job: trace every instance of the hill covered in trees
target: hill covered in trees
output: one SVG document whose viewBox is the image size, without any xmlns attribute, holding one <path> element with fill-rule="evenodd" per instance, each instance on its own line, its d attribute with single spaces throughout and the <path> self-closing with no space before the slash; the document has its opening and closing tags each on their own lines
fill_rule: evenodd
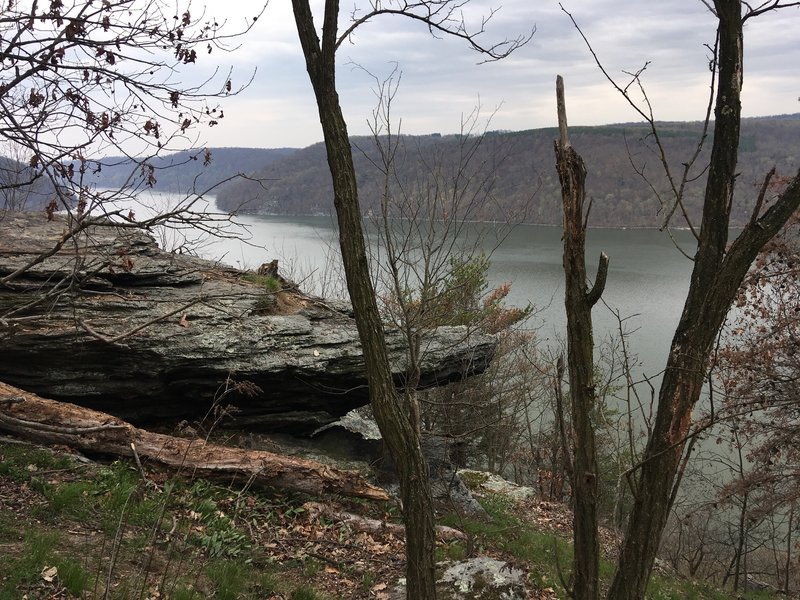
<svg viewBox="0 0 800 600">
<path fill-rule="evenodd" d="M 51 181 L 42 177 L 37 178 L 34 169 L 20 161 L 10 157 L 0 156 L 0 211 L 16 211 L 25 210 L 34 211 L 44 209 L 55 196 L 55 188 Z"/>
<path fill-rule="evenodd" d="M 363 211 L 378 211 L 386 182 L 393 194 L 413 203 L 415 195 L 433 193 L 434 188 L 444 197 L 471 196 L 469 217 L 484 220 L 506 220 L 555 225 L 561 222 L 560 192 L 553 150 L 556 128 L 514 132 L 490 132 L 478 138 L 453 135 L 401 136 L 395 139 L 394 163 L 387 179 L 375 138 L 353 137 Z M 600 126 L 571 128 L 571 142 L 587 162 L 587 193 L 593 198 L 591 223 L 595 226 L 660 226 L 667 210 L 657 196 L 670 206 L 670 184 L 663 172 L 654 138 L 642 122 Z M 219 208 L 269 214 L 329 214 L 334 204 L 324 145 L 320 143 L 284 155 L 252 172 L 251 177 L 230 182 L 218 190 L 217 201 Z M 743 119 L 740 145 L 741 157 L 734 212 L 734 223 L 745 222 L 765 174 L 775 165 L 778 175 L 787 175 L 800 154 L 800 114 Z M 659 123 L 659 134 L 676 186 L 696 149 L 702 132 L 702 123 Z M 690 172 L 685 201 L 687 212 L 697 220 L 713 133 L 713 122 L 701 153 Z M 685 223 L 675 218 L 673 225 L 680 226 Z M 379 140 L 386 149 L 387 138 Z"/>
<path fill-rule="evenodd" d="M 211 148 L 190 150 L 153 158 L 144 162 L 153 169 L 153 189 L 166 192 L 186 194 L 192 192 L 203 193 L 240 173 L 250 173 L 268 166 L 274 162 L 292 154 L 297 149 L 285 148 Z M 97 187 L 116 189 L 125 186 L 131 176 L 141 177 L 142 173 L 132 160 L 122 157 L 109 157 L 102 160 L 102 168 L 92 174 Z"/>
</svg>

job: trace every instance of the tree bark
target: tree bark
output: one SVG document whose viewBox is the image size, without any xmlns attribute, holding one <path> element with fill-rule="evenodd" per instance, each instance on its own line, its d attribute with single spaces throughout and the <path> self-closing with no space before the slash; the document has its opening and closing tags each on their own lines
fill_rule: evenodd
<svg viewBox="0 0 800 600">
<path fill-rule="evenodd" d="M 671 507 L 676 476 L 692 421 L 692 411 L 700 396 L 711 349 L 744 276 L 764 244 L 776 234 L 800 204 L 800 172 L 796 175 L 774 204 L 759 217 L 757 212 L 731 246 L 727 248 L 730 211 L 737 166 L 741 107 L 740 96 L 743 73 L 743 25 L 740 0 L 715 0 L 714 4 L 719 21 L 719 76 L 716 94 L 714 139 L 704 199 L 703 217 L 690 285 L 683 311 L 672 342 L 660 390 L 654 427 L 642 458 L 640 478 L 634 492 L 634 502 L 616 572 L 608 594 L 611 600 L 630 600 L 643 598 L 664 527 Z"/>
<path fill-rule="evenodd" d="M 315 95 L 333 182 L 334 198 L 340 234 L 340 243 L 347 285 L 364 354 L 371 403 L 377 423 L 399 474 L 404 517 L 407 533 L 406 545 L 407 565 L 407 598 L 415 600 L 435 599 L 435 538 L 432 501 L 427 464 L 422 454 L 419 437 L 408 415 L 402 408 L 392 380 L 383 329 L 368 265 L 352 151 L 335 84 L 335 55 L 339 6 L 338 0 L 326 0 L 321 44 L 317 35 L 308 0 L 292 0 L 295 20 L 309 76 Z"/>
<path fill-rule="evenodd" d="M 593 339 L 591 309 L 603 293 L 609 257 L 602 253 L 595 284 L 591 290 L 587 289 L 585 258 L 585 243 L 586 225 L 584 209 L 586 171 L 583 160 L 571 146 L 568 139 L 566 113 L 562 77 L 557 77 L 557 101 L 560 138 L 555 144 L 556 163 L 562 191 L 564 243 L 563 264 L 566 279 L 565 296 L 568 350 L 567 355 L 574 441 L 573 446 L 574 463 L 571 472 L 574 503 L 573 533 L 574 541 L 574 586 L 570 593 L 574 599 L 591 600 L 598 598 L 599 543 L 597 529 L 597 465 L 592 415 L 596 408 L 596 390 L 594 382 Z"/>
<path fill-rule="evenodd" d="M 331 493 L 377 500 L 389 500 L 386 491 L 367 482 L 356 471 L 345 471 L 306 459 L 284 456 L 269 452 L 226 447 L 199 440 L 184 439 L 142 430 L 108 414 L 40 397 L 0 382 L 0 430 L 43 443 L 65 445 L 89 453 L 129 457 L 152 462 L 187 475 L 226 480 L 238 479 L 242 484 L 271 486 L 314 494 Z"/>
</svg>

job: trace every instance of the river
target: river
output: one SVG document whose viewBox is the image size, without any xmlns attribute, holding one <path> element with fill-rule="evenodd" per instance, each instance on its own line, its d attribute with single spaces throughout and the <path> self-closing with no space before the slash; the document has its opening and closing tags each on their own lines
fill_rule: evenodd
<svg viewBox="0 0 800 600">
<path fill-rule="evenodd" d="M 664 365 L 671 338 L 678 321 L 689 282 L 691 262 L 677 250 L 668 234 L 650 229 L 590 229 L 587 236 L 587 261 L 589 278 L 593 279 L 600 251 L 611 257 L 603 301 L 594 308 L 595 336 L 597 343 L 618 329 L 615 311 L 624 319 L 631 349 L 641 362 L 634 375 L 657 376 Z M 264 216 L 244 215 L 236 218 L 241 227 L 229 231 L 236 236 L 218 239 L 202 234 L 194 250 L 201 256 L 237 267 L 254 269 L 263 263 L 279 258 L 281 271 L 311 293 L 322 295 L 343 295 L 337 232 L 333 216 Z M 540 341 L 553 343 L 565 336 L 561 230 L 553 226 L 475 224 L 469 225 L 467 232 L 472 239 L 478 239 L 490 257 L 490 284 L 512 283 L 508 304 L 524 306 L 531 302 L 537 309 L 528 326 L 537 328 Z M 153 194 L 149 200 L 141 195 L 131 204 L 140 218 L 181 202 L 181 197 L 170 194 Z M 673 231 L 673 237 L 690 256 L 695 252 L 690 231 Z M 168 250 L 181 245 L 183 238 L 169 232 L 158 241 Z M 213 198 L 209 197 L 207 211 L 216 212 Z M 188 233 L 189 237 L 197 238 L 198 233 Z"/>
<path fill-rule="evenodd" d="M 589 277 L 593 279 L 600 252 L 604 252 L 611 258 L 603 301 L 593 309 L 596 344 L 618 331 L 617 313 L 624 319 L 631 353 L 639 358 L 632 372 L 634 380 L 649 378 L 657 390 L 674 330 L 678 322 L 689 283 L 692 263 L 678 251 L 668 234 L 650 229 L 590 229 L 587 236 L 587 258 Z M 237 267 L 254 269 L 263 263 L 279 258 L 281 271 L 311 293 L 340 296 L 344 293 L 338 263 L 338 237 L 334 219 L 329 216 L 261 216 L 246 215 L 236 218 L 242 227 L 235 238 L 214 239 L 204 236 L 197 249 L 201 256 Z M 505 226 L 489 224 L 472 224 L 468 234 L 474 238 L 480 235 L 485 249 L 491 251 L 490 284 L 512 283 L 508 304 L 524 306 L 531 302 L 537 310 L 527 325 L 536 329 L 539 343 L 556 344 L 565 337 L 564 290 L 561 232 L 559 228 L 529 225 Z M 690 255 L 694 253 L 693 237 L 689 231 L 673 231 L 674 240 Z M 164 240 L 166 247 L 177 242 Z M 650 395 L 645 386 L 643 399 Z M 213 199 L 207 208 L 214 211 Z"/>
<path fill-rule="evenodd" d="M 656 375 L 663 367 L 672 334 L 678 321 L 688 286 L 691 264 L 675 247 L 667 234 L 656 230 L 636 229 L 591 229 L 587 238 L 587 262 L 591 279 L 601 250 L 610 256 L 610 264 L 604 300 L 608 307 L 599 302 L 594 311 L 596 339 L 617 331 L 617 321 L 612 309 L 626 319 L 625 328 L 633 332 L 630 338 L 631 347 L 642 363 L 638 374 Z M 206 240 L 199 250 L 202 256 L 245 268 L 257 268 L 260 264 L 278 258 L 282 267 L 294 280 L 304 280 L 304 287 L 315 293 L 341 293 L 342 288 L 331 287 L 331 270 L 337 262 L 338 243 L 334 219 L 322 216 L 248 216 L 238 218 L 245 228 L 245 239 Z M 508 303 L 521 306 L 531 303 L 538 309 L 529 325 L 538 329 L 540 339 L 553 341 L 564 336 L 565 317 L 563 304 L 564 278 L 561 263 L 561 230 L 553 227 L 522 225 L 514 227 L 475 224 L 471 229 L 483 231 L 485 248 L 491 252 L 490 284 L 513 283 Z M 686 231 L 677 231 L 672 233 L 686 250 L 691 248 L 692 235 Z"/>
</svg>

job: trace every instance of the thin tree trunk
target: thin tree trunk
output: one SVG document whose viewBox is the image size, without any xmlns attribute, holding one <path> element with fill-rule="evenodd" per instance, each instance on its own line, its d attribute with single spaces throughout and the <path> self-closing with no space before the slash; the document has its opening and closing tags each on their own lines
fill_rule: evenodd
<svg viewBox="0 0 800 600">
<path fill-rule="evenodd" d="M 428 470 L 415 428 L 402 408 L 392 380 L 383 330 L 368 265 L 352 151 L 335 84 L 335 51 L 339 6 L 337 0 L 326 0 L 322 44 L 318 38 L 308 0 L 292 0 L 296 25 L 316 99 L 326 147 L 329 166 L 333 181 L 334 199 L 340 233 L 339 237 L 347 285 L 364 354 L 371 403 L 378 426 L 399 474 L 404 518 L 406 526 L 407 596 L 410 600 L 427 600 L 435 598 L 435 537 L 432 500 Z"/>
<path fill-rule="evenodd" d="M 727 247 L 730 210 L 735 182 L 740 123 L 740 98 L 743 70 L 743 50 L 741 0 L 716 0 L 714 4 L 719 21 L 719 81 L 716 100 L 714 141 L 704 199 L 703 217 L 690 285 L 682 315 L 672 342 L 660 390 L 655 422 L 642 459 L 640 476 L 634 494 L 634 502 L 616 572 L 608 593 L 610 600 L 639 600 L 643 598 L 674 495 L 673 488 L 692 421 L 692 411 L 700 395 L 712 346 L 745 274 L 764 244 L 775 235 L 800 204 L 800 173 L 798 173 L 772 206 L 759 216 L 760 201 L 750 222 L 731 246 Z"/>
<path fill-rule="evenodd" d="M 734 593 L 738 592 L 742 574 L 741 569 L 746 550 L 747 526 L 746 517 L 748 494 L 745 492 L 740 512 L 738 531 L 737 547 L 735 551 L 735 556 L 733 588 Z"/>
<path fill-rule="evenodd" d="M 795 501 L 792 501 L 790 507 L 786 545 L 786 557 L 784 571 L 784 580 L 783 591 L 785 595 L 790 596 L 790 591 L 789 587 L 790 583 L 790 571 L 792 563 L 792 552 L 793 548 L 792 543 L 792 536 L 794 523 Z"/>
<path fill-rule="evenodd" d="M 558 443 L 561 462 L 560 472 L 565 473 L 572 487 L 573 473 L 573 465 L 571 453 L 569 449 L 564 410 L 562 384 L 565 368 L 563 360 L 563 355 L 560 355 L 557 361 L 556 370 L 556 377 L 554 381 L 554 389 L 556 408 L 556 417 L 558 428 Z M 570 497 L 574 499 L 574 489 L 570 489 Z M 560 497 L 563 497 L 563 483 L 560 490 Z M 558 469 L 557 465 L 553 470 L 554 476 Z"/>
<path fill-rule="evenodd" d="M 738 591 L 740 582 L 741 572 L 742 560 L 746 552 L 746 543 L 748 530 L 747 517 L 749 493 L 746 486 L 742 496 L 739 518 L 738 532 L 733 588 L 734 594 Z M 738 468 L 740 481 L 745 479 L 744 467 L 744 459 L 741 444 L 737 429 L 734 433 L 738 462 Z M 734 421 L 734 427 L 736 427 L 736 421 Z"/>
<path fill-rule="evenodd" d="M 574 457 L 572 482 L 574 503 L 573 533 L 574 537 L 574 586 L 571 592 L 572 597 L 581 600 L 595 600 L 598 596 L 599 543 L 597 529 L 597 467 L 594 430 L 591 418 L 597 401 L 594 379 L 593 340 L 591 309 L 602 294 L 608 262 L 607 256 L 602 253 L 595 285 L 591 290 L 587 290 L 585 259 L 585 241 L 586 225 L 584 212 L 585 182 L 586 170 L 582 159 L 568 143 L 566 115 L 562 77 L 557 79 L 557 98 L 560 139 L 555 145 L 557 168 L 561 185 L 564 216 L 564 243 L 563 264 L 566 278 L 565 305 L 567 318 L 568 366 L 574 440 L 573 451 Z"/>
</svg>

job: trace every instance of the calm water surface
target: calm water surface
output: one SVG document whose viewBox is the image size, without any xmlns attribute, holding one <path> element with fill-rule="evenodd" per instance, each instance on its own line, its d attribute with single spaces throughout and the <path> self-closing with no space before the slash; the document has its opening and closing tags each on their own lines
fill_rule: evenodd
<svg viewBox="0 0 800 600">
<path fill-rule="evenodd" d="M 653 376 L 662 368 L 673 332 L 679 318 L 688 286 L 691 263 L 677 251 L 666 234 L 653 230 L 624 230 L 596 229 L 589 232 L 587 243 L 587 260 L 590 278 L 593 278 L 599 253 L 604 250 L 611 258 L 606 290 L 603 297 L 609 308 L 599 304 L 594 311 L 596 338 L 618 330 L 612 309 L 626 319 L 626 329 L 635 331 L 631 338 L 631 346 L 642 362 L 641 371 Z M 239 219 L 246 227 L 246 240 L 225 239 L 205 244 L 200 251 L 203 256 L 241 267 L 253 268 L 274 258 L 280 259 L 282 270 L 287 270 L 296 279 L 303 279 L 305 287 L 315 292 L 325 291 L 324 277 L 337 262 L 338 243 L 333 218 L 324 217 L 247 216 Z M 552 340 L 564 337 L 563 276 L 561 261 L 561 230 L 553 227 L 520 225 L 505 233 L 491 256 L 490 283 L 513 282 L 510 304 L 523 305 L 531 302 L 539 309 L 532 323 L 539 331 L 540 338 Z M 475 225 L 486 233 L 485 246 L 491 250 L 498 242 L 491 225 Z M 691 233 L 678 231 L 675 237 L 691 255 Z"/>
</svg>

